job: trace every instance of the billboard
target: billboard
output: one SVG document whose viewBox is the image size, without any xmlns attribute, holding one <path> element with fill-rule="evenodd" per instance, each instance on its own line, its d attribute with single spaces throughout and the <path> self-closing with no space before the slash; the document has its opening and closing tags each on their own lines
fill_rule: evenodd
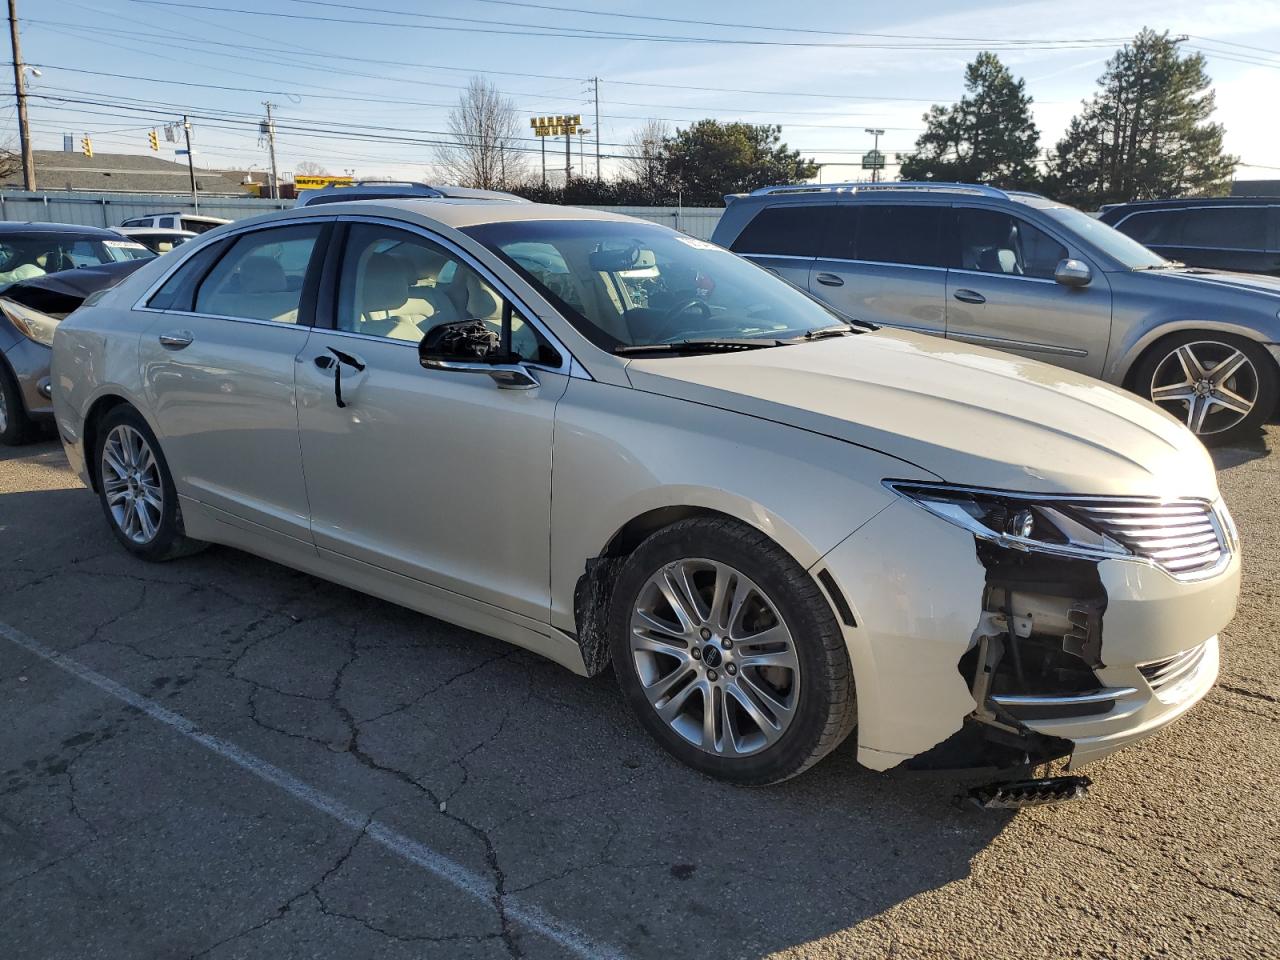
<svg viewBox="0 0 1280 960">
<path fill-rule="evenodd" d="M 354 182 L 354 178 L 350 176 L 318 175 L 294 175 L 294 187 L 298 190 L 323 188 L 329 186 L 351 186 Z"/>
</svg>

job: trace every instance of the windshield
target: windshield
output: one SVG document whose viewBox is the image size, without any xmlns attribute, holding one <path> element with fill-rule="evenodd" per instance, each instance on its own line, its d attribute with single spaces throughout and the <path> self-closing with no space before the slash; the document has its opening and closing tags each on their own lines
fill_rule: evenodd
<svg viewBox="0 0 1280 960">
<path fill-rule="evenodd" d="M 1085 240 L 1123 264 L 1129 270 L 1168 266 L 1169 261 L 1112 227 L 1078 210 L 1068 207 L 1051 207 L 1043 209 L 1045 213 L 1076 233 Z"/>
<path fill-rule="evenodd" d="M 563 220 L 492 222 L 463 231 L 494 251 L 535 286 L 592 342 L 607 350 L 643 345 L 717 339 L 787 339 L 842 323 L 840 318 L 799 290 L 757 266 L 717 246 L 655 225 L 630 222 Z"/>
</svg>

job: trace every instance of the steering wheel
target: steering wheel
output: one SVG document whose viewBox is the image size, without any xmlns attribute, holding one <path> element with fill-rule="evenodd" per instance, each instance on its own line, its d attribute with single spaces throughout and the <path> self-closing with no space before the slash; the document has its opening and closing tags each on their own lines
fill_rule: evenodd
<svg viewBox="0 0 1280 960">
<path fill-rule="evenodd" d="M 679 302 L 663 314 L 656 325 L 657 329 L 654 338 L 655 343 L 666 342 L 674 335 L 670 329 L 674 325 L 674 321 L 690 309 L 696 306 L 701 310 L 703 320 L 711 319 L 712 311 L 709 305 L 700 298 L 690 297 Z"/>
</svg>

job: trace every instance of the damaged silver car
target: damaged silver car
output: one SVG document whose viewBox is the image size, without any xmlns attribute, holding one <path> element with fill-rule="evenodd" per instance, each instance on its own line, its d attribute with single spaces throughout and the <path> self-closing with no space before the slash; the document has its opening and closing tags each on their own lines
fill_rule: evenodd
<svg viewBox="0 0 1280 960">
<path fill-rule="evenodd" d="M 964 344 L 845 321 L 813 298 L 727 251 L 661 227 L 601 211 L 446 199 L 328 203 L 242 221 L 179 248 L 97 297 L 57 327 L 53 364 L 56 422 L 68 455 L 124 548 L 147 560 L 169 560 L 215 542 L 248 551 L 530 649 L 586 677 L 611 666 L 640 722 L 678 759 L 735 783 L 769 783 L 797 775 L 855 733 L 859 760 L 871 767 L 1087 762 L 1164 727 L 1201 699 L 1217 677 L 1219 632 L 1232 619 L 1239 586 L 1240 546 L 1205 449 L 1185 427 L 1151 404 L 1081 374 Z"/>
</svg>

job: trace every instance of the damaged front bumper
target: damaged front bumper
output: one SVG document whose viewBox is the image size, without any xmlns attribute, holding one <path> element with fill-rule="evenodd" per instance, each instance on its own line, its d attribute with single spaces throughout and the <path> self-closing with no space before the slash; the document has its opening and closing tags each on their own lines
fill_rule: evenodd
<svg viewBox="0 0 1280 960">
<path fill-rule="evenodd" d="M 1211 689 L 1218 672 L 1218 634 L 1234 614 L 1240 576 L 1239 550 L 1228 544 L 1222 561 L 1207 577 L 1179 579 L 1152 563 L 1120 558 L 1089 560 L 1012 551 L 976 540 L 972 534 L 904 501 L 893 504 L 827 555 L 813 570 L 829 572 L 853 609 L 856 626 L 844 627 L 858 695 L 858 760 L 876 770 L 904 764 L 914 767 L 1019 766 L 1067 756 L 1073 769 L 1150 735 L 1184 714 Z"/>
</svg>

